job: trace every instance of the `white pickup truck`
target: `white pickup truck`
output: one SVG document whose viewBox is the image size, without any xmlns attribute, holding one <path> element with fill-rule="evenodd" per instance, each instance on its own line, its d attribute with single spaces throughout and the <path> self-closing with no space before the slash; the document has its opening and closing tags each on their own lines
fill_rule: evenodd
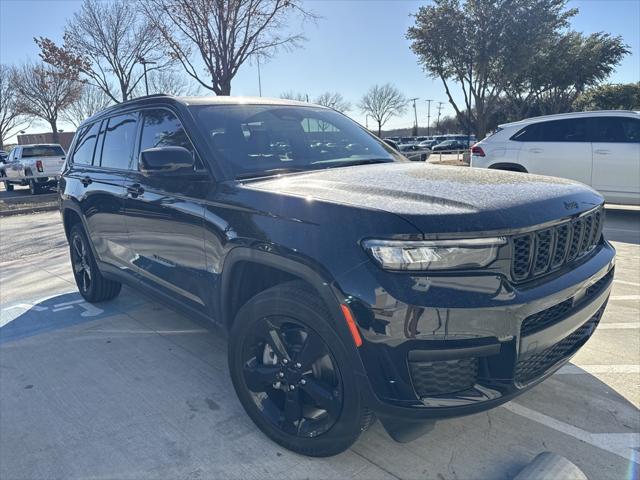
<svg viewBox="0 0 640 480">
<path fill-rule="evenodd" d="M 65 151 L 59 144 L 35 144 L 33 145 L 20 145 L 15 147 L 0 167 L 0 175 L 7 191 L 12 191 L 15 185 L 29 186 L 30 192 L 33 196 L 46 188 L 56 185 L 64 165 L 65 159 Z"/>
</svg>

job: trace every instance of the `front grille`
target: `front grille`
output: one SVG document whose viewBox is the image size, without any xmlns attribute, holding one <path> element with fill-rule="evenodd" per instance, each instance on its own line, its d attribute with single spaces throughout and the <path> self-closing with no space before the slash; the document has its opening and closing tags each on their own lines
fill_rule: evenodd
<svg viewBox="0 0 640 480">
<path fill-rule="evenodd" d="M 584 296 L 578 299 L 573 297 L 566 300 L 547 309 L 536 313 L 527 317 L 523 322 L 521 328 L 521 335 L 526 336 L 542 330 L 566 318 L 575 308 L 579 308 L 592 298 L 598 295 L 609 282 L 613 276 L 614 270 L 612 269 L 599 280 L 587 289 Z"/>
<path fill-rule="evenodd" d="M 555 323 L 565 317 L 567 313 L 571 311 L 573 307 L 573 298 L 570 298 L 552 307 L 527 317 L 522 324 L 521 333 L 524 336 L 540 331 Z"/>
<path fill-rule="evenodd" d="M 511 272 L 513 280 L 517 282 L 527 281 L 543 275 L 585 255 L 599 242 L 601 236 L 602 220 L 602 206 L 591 212 L 573 220 L 562 223 L 553 227 L 517 236 L 511 238 L 512 254 L 512 265 Z"/>
<path fill-rule="evenodd" d="M 449 394 L 465 390 L 472 387 L 476 384 L 478 375 L 479 363 L 477 358 L 465 358 L 453 360 L 426 362 L 409 362 L 409 368 L 414 388 L 418 396 L 422 398 L 432 396 Z"/>
<path fill-rule="evenodd" d="M 589 338 L 597 325 L 604 310 L 604 305 L 583 325 L 574 332 L 556 344 L 538 353 L 527 357 L 517 362 L 515 372 L 515 381 L 520 385 L 524 385 L 538 378 L 559 362 L 573 355 Z"/>
</svg>

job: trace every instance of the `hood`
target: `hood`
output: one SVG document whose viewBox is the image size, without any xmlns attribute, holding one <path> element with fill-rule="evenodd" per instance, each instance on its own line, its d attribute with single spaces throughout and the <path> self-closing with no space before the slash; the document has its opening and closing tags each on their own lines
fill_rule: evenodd
<svg viewBox="0 0 640 480">
<path fill-rule="evenodd" d="M 308 197 L 370 210 L 383 210 L 401 216 L 425 234 L 497 231 L 523 228 L 570 216 L 590 209 L 602 203 L 602 197 L 590 188 L 582 184 L 558 178 L 494 170 L 430 165 L 421 163 L 394 163 L 337 168 L 290 175 L 244 183 L 243 188 L 271 191 L 275 193 Z"/>
</svg>

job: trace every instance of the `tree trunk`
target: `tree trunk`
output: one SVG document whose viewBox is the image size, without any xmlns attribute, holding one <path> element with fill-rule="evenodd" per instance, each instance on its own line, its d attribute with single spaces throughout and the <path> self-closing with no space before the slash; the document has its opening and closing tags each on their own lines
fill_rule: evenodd
<svg viewBox="0 0 640 480">
<path fill-rule="evenodd" d="M 382 125 L 380 121 L 376 122 L 378 123 L 378 137 L 381 138 L 381 131 Z"/>
<path fill-rule="evenodd" d="M 231 78 L 225 78 L 220 81 L 220 85 L 219 92 L 216 92 L 218 96 L 230 96 L 231 94 Z"/>
<path fill-rule="evenodd" d="M 59 134 L 57 127 L 57 120 L 51 120 L 49 121 L 52 131 L 52 137 L 53 143 L 57 143 L 58 144 L 60 143 Z"/>
</svg>

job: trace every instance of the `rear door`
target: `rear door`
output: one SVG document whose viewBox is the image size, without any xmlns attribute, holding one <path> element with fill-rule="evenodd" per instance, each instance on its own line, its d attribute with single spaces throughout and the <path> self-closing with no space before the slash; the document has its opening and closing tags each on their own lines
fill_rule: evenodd
<svg viewBox="0 0 640 480">
<path fill-rule="evenodd" d="M 206 263 L 204 247 L 203 206 L 202 201 L 206 196 L 211 182 L 206 172 L 192 178 L 174 177 L 154 174 L 144 175 L 138 171 L 137 163 L 127 178 L 125 188 L 127 192 L 125 207 L 132 251 L 131 266 L 142 282 L 198 310 L 206 311 L 207 298 L 211 293 L 211 285 L 206 280 Z M 140 111 L 141 128 L 139 134 L 137 153 L 146 149 L 167 146 L 181 146 L 196 154 L 184 128 L 174 112 L 166 108 L 153 108 Z"/>
<path fill-rule="evenodd" d="M 593 117 L 593 187 L 603 193 L 609 202 L 629 203 L 640 204 L 640 119 L 622 116 Z"/>
<path fill-rule="evenodd" d="M 588 133 L 588 120 L 584 118 L 572 118 L 566 119 L 547 121 L 528 125 L 515 134 L 510 140 L 522 142 L 522 145 L 517 162 L 524 166 L 529 173 L 533 173 L 560 177 L 575 180 L 591 186 L 592 170 L 592 156 L 591 145 Z"/>
<path fill-rule="evenodd" d="M 4 168 L 5 174 L 7 178 L 14 180 L 20 179 L 24 177 L 24 172 L 21 165 L 20 160 L 20 154 L 23 147 L 17 146 L 11 152 L 7 160 L 7 162 Z"/>
<path fill-rule="evenodd" d="M 132 159 L 137 123 L 137 114 L 126 114 L 109 118 L 91 125 L 80 133 L 72 159 L 72 169 L 67 177 L 73 177 L 74 183 L 75 197 L 80 199 L 80 207 L 85 218 L 89 236 L 100 261 L 116 267 L 120 270 L 128 264 L 127 260 L 130 253 L 128 235 L 124 218 L 124 181 Z"/>
</svg>

